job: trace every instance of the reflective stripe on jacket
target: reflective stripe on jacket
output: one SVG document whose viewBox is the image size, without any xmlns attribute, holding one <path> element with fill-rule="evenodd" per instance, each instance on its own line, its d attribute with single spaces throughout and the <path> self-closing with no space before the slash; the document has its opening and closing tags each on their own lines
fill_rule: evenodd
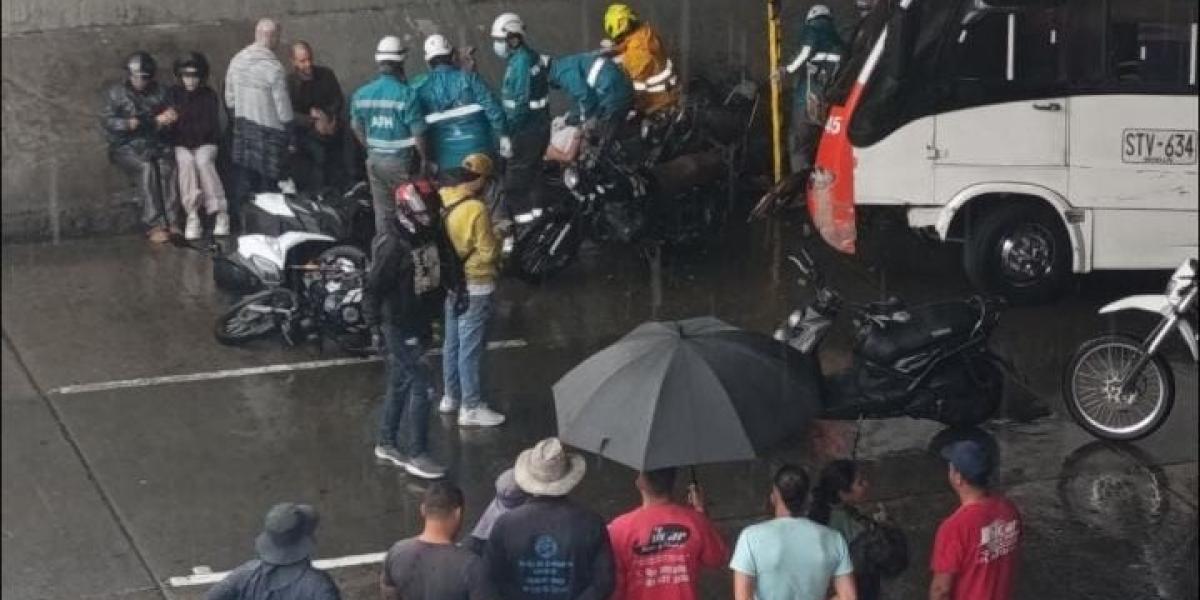
<svg viewBox="0 0 1200 600">
<path fill-rule="evenodd" d="M 464 158 L 471 153 L 493 153 L 495 137 L 507 135 L 507 125 L 504 111 L 495 96 L 479 75 L 446 65 L 439 65 L 430 72 L 416 92 L 429 127 L 429 138 L 437 164 L 444 170 L 459 166 Z"/>
<path fill-rule="evenodd" d="M 679 97 L 678 90 L 678 75 L 665 47 L 656 31 L 648 24 L 643 23 L 625 37 L 616 48 L 617 55 L 615 59 L 629 76 L 636 94 L 634 100 L 635 108 L 644 114 L 649 114 L 677 103 Z"/>
<path fill-rule="evenodd" d="M 547 108 L 548 104 L 550 57 L 539 54 L 526 46 L 522 45 L 512 51 L 508 59 L 501 90 L 501 94 L 510 132 L 514 135 L 531 127 L 546 127 L 548 122 Z"/>
<path fill-rule="evenodd" d="M 415 136 L 423 135 L 426 126 L 423 114 L 414 90 L 392 74 L 381 74 L 377 78 L 361 87 L 353 94 L 350 106 L 351 121 L 365 136 L 368 154 L 406 157 L 415 144 Z"/>
</svg>

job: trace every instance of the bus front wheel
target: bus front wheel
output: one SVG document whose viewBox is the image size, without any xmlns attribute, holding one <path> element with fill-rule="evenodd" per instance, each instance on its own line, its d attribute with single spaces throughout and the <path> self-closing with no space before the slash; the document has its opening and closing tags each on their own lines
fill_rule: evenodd
<svg viewBox="0 0 1200 600">
<path fill-rule="evenodd" d="M 984 291 L 1001 295 L 1018 304 L 1031 304 L 1049 301 L 1058 296 L 1070 272 L 1072 248 L 1065 229 L 1057 214 L 1047 207 L 1033 205 L 1013 204 L 985 213 L 966 240 L 963 258 L 967 276 L 976 287 Z"/>
</svg>

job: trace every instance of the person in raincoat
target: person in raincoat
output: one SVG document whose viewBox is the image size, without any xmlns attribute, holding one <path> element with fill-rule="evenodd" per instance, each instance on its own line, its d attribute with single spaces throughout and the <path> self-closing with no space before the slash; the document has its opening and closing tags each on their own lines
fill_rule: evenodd
<svg viewBox="0 0 1200 600">
<path fill-rule="evenodd" d="M 808 11 L 804 25 L 800 29 L 797 54 L 792 61 L 781 69 L 777 76 L 782 77 L 789 75 L 796 77 L 788 144 L 791 168 L 794 174 L 812 167 L 825 115 L 824 103 L 819 100 L 839 65 L 844 51 L 844 44 L 838 33 L 828 6 L 817 4 Z"/>
<path fill-rule="evenodd" d="M 550 123 L 548 105 L 549 88 L 548 71 L 550 58 L 527 46 L 524 21 L 515 13 L 505 13 L 498 16 L 493 23 L 491 33 L 494 53 L 507 61 L 501 89 L 501 97 L 512 142 L 512 155 L 507 161 L 502 183 L 504 208 L 500 212 L 499 221 L 511 219 L 527 221 L 532 219 L 537 208 L 535 189 L 544 154 L 550 138 Z"/>
<path fill-rule="evenodd" d="M 567 116 L 567 122 L 578 123 L 594 120 L 599 123 L 608 125 L 617 124 L 625 118 L 632 106 L 633 98 L 633 86 L 628 76 L 613 60 L 598 52 L 586 52 L 554 59 L 550 65 L 549 79 L 553 86 L 563 90 L 574 100 Z"/>
<path fill-rule="evenodd" d="M 608 7 L 604 19 L 605 32 L 614 44 L 609 52 L 630 78 L 634 89 L 634 107 L 643 115 L 647 116 L 677 105 L 679 100 L 678 79 L 668 52 L 657 31 L 649 23 L 643 22 L 627 4 L 615 3 Z"/>
<path fill-rule="evenodd" d="M 424 40 L 425 59 L 431 71 L 417 89 L 417 95 L 428 126 L 428 135 L 435 163 L 443 170 L 458 167 L 467 156 L 478 153 L 511 157 L 512 144 L 508 136 L 506 118 L 500 102 L 477 73 L 460 70 L 456 64 L 453 48 L 445 37 L 435 33 Z"/>
</svg>

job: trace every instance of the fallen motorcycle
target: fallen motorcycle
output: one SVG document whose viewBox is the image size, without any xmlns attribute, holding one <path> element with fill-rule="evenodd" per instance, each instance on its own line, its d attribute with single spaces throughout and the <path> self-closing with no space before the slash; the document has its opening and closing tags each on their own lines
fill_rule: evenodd
<svg viewBox="0 0 1200 600">
<path fill-rule="evenodd" d="M 988 340 L 998 322 L 1002 301 L 979 296 L 910 308 L 897 299 L 863 305 L 846 302 L 838 292 L 829 286 L 809 253 L 789 258 L 803 274 L 799 283 L 813 287 L 816 296 L 811 303 L 791 313 L 783 326 L 775 332 L 775 338 L 811 358 L 808 366 L 814 378 L 822 379 L 821 418 L 840 420 L 887 418 L 903 416 L 937 421 L 956 427 L 980 424 L 992 416 L 1001 402 L 1005 377 L 1004 362 L 988 348 Z M 823 374 L 816 358 L 838 315 L 849 311 L 854 323 L 852 365 L 842 373 Z"/>
<path fill-rule="evenodd" d="M 1136 310 L 1161 315 L 1161 320 L 1144 340 L 1127 334 L 1106 334 L 1084 341 L 1073 354 L 1064 373 L 1062 387 L 1068 410 L 1077 423 L 1096 437 L 1112 440 L 1136 440 L 1150 435 L 1165 422 L 1173 407 L 1175 392 L 1174 377 L 1171 366 L 1162 355 L 1163 346 L 1172 331 L 1178 331 L 1195 361 L 1200 361 L 1196 329 L 1197 259 L 1188 259 L 1173 273 L 1164 294 L 1129 296 L 1100 308 L 1100 314 L 1110 314 L 1126 310 Z"/>
<path fill-rule="evenodd" d="M 626 128 L 585 132 L 577 153 L 564 164 L 548 162 L 542 188 L 545 207 L 531 224 L 520 223 L 510 262 L 518 276 L 528 281 L 542 281 L 572 264 L 584 239 L 605 243 L 687 246 L 716 239 L 735 201 L 742 152 L 757 104 L 756 96 L 747 109 L 742 94 L 757 95 L 753 87 L 743 86 L 723 100 L 729 108 L 690 105 L 660 117 L 642 121 L 640 131 L 630 137 Z"/>
<path fill-rule="evenodd" d="M 215 258 L 215 267 L 227 271 L 237 285 L 259 287 L 257 291 L 242 298 L 215 321 L 214 334 L 218 342 L 227 345 L 240 345 L 278 331 L 290 346 L 314 339 L 323 346 L 324 340 L 332 340 L 345 352 L 360 356 L 372 354 L 370 331 L 363 317 L 361 306 L 368 259 L 365 253 L 354 246 L 339 245 L 329 236 L 299 232 L 288 232 L 275 238 L 258 234 L 239 237 L 237 253 L 252 267 L 248 269 L 223 257 Z"/>
</svg>

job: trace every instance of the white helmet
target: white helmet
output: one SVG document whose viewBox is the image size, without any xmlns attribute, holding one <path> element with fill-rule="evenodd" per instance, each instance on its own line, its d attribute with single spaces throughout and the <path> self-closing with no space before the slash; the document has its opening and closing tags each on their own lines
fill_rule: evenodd
<svg viewBox="0 0 1200 600">
<path fill-rule="evenodd" d="M 521 18 L 515 13 L 505 13 L 500 15 L 494 20 L 491 31 L 491 37 L 498 39 L 504 39 L 510 34 L 514 34 L 524 36 L 525 32 L 524 24 Z"/>
<path fill-rule="evenodd" d="M 407 54 L 407 50 L 398 36 L 386 36 L 381 38 L 377 46 L 375 57 L 376 62 L 404 62 Z"/>
<path fill-rule="evenodd" d="M 827 17 L 831 17 L 831 11 L 826 5 L 818 4 L 810 8 L 807 14 L 806 20 L 811 20 L 822 16 Z"/>
<path fill-rule="evenodd" d="M 433 34 L 426 38 L 424 44 L 424 59 L 428 61 L 436 57 L 449 55 L 454 51 L 449 41 L 442 34 Z"/>
</svg>

